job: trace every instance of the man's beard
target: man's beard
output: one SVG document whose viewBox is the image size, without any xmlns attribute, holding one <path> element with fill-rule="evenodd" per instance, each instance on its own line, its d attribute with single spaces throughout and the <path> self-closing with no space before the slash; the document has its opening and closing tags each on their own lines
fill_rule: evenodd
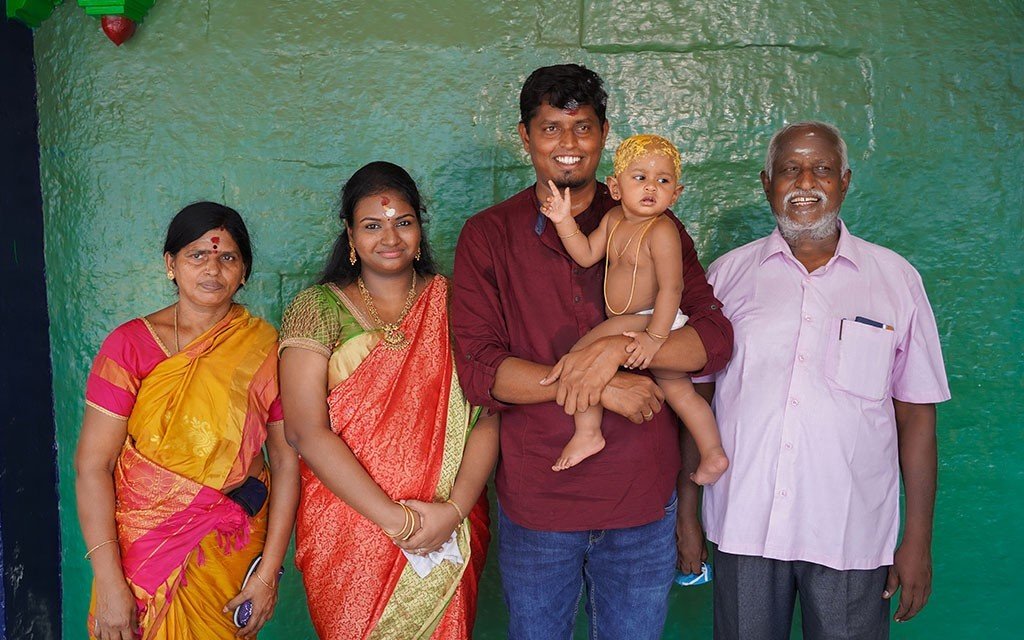
<svg viewBox="0 0 1024 640">
<path fill-rule="evenodd" d="M 837 232 L 838 226 L 839 207 L 823 214 L 820 218 L 812 222 L 806 222 L 792 219 L 784 214 L 774 213 L 781 235 L 790 243 L 802 240 L 808 240 L 817 241 L 829 238 Z M 812 195 L 819 198 L 824 205 L 828 205 L 828 198 L 824 192 L 816 189 L 805 191 L 789 193 L 784 202 L 784 207 L 792 199 L 799 196 Z"/>
<path fill-rule="evenodd" d="M 577 176 L 570 174 L 565 174 L 565 175 L 552 179 L 558 189 L 563 190 L 566 188 L 574 189 L 578 189 L 586 185 L 588 181 L 585 177 Z"/>
<path fill-rule="evenodd" d="M 792 220 L 784 215 L 776 214 L 776 221 L 781 234 L 790 243 L 802 240 L 811 240 L 815 241 L 822 240 L 832 237 L 837 231 L 838 225 L 839 209 L 826 213 L 816 221 L 810 224 Z"/>
</svg>

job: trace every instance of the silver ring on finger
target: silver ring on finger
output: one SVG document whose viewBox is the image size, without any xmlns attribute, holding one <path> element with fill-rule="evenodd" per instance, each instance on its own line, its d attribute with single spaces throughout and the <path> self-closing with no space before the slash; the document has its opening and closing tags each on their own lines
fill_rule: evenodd
<svg viewBox="0 0 1024 640">
<path fill-rule="evenodd" d="M 653 410 L 651 413 L 647 414 L 643 414 L 643 418 L 646 420 L 649 420 L 653 418 L 654 414 Z"/>
</svg>

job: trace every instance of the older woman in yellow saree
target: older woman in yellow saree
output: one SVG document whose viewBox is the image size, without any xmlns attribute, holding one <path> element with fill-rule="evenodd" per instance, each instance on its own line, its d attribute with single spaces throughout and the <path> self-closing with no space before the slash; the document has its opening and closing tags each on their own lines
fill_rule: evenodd
<svg viewBox="0 0 1024 640">
<path fill-rule="evenodd" d="M 476 420 L 459 387 L 448 332 L 448 280 L 436 274 L 422 230 L 420 197 L 414 182 L 401 167 L 378 161 L 357 170 L 343 189 L 341 216 L 345 226 L 320 284 L 301 292 L 286 312 L 281 335 L 282 396 L 288 439 L 302 455 L 296 562 L 303 575 L 311 617 L 319 637 L 325 640 L 382 638 L 459 640 L 471 636 L 476 607 L 477 586 L 489 538 L 486 501 L 481 493 L 497 457 L 497 416 Z"/>
<path fill-rule="evenodd" d="M 235 210 L 213 203 L 196 203 L 180 211 L 169 226 L 165 250 L 167 277 L 175 282 L 180 296 L 174 305 L 119 326 L 103 343 L 87 382 L 86 410 L 76 456 L 78 514 L 95 577 L 88 626 L 89 637 L 104 640 L 136 638 L 178 640 L 253 637 L 274 611 L 278 574 L 293 526 L 298 486 L 297 457 L 284 440 L 277 380 L 276 331 L 231 299 L 251 270 L 251 251 L 246 227 Z M 252 615 L 240 630 L 231 611 L 248 599 Z M 262 551 L 263 557 L 242 589 L 249 568 Z M 269 451 L 270 471 L 264 467 L 263 444 Z M 267 501 L 271 471 L 275 482 Z"/>
</svg>

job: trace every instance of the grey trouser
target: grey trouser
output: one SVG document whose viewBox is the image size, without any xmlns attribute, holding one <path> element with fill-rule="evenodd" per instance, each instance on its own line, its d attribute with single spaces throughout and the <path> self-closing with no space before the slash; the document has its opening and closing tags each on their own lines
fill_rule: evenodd
<svg viewBox="0 0 1024 640">
<path fill-rule="evenodd" d="M 714 639 L 719 640 L 785 640 L 789 638 L 796 595 L 800 597 L 803 637 L 808 640 L 885 640 L 889 638 L 889 601 L 882 598 L 889 567 L 866 570 L 837 570 L 809 562 L 772 560 L 760 557 L 735 555 L 716 550 L 714 556 Z"/>
</svg>

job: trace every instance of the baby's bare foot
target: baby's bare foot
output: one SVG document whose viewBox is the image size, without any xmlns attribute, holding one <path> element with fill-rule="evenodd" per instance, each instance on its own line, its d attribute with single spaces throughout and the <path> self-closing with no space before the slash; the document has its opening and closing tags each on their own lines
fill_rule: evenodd
<svg viewBox="0 0 1024 640">
<path fill-rule="evenodd" d="M 552 467 L 555 472 L 567 469 L 578 464 L 585 459 L 601 451 L 605 445 L 605 441 L 600 432 L 591 435 L 583 434 L 577 432 L 563 449 L 561 455 Z"/>
<path fill-rule="evenodd" d="M 710 485 L 717 481 L 727 469 L 729 465 L 729 461 L 722 447 L 720 446 L 712 449 L 701 456 L 701 460 L 697 469 L 690 477 L 697 485 Z"/>
</svg>

